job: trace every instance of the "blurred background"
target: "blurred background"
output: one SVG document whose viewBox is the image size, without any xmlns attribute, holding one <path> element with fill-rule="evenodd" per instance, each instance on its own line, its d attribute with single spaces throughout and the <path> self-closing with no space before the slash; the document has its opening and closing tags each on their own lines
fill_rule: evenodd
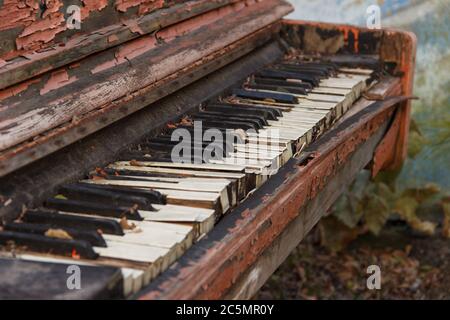
<svg viewBox="0 0 450 320">
<path fill-rule="evenodd" d="M 367 17 L 366 10 L 370 5 L 378 5 L 381 13 L 381 28 L 392 27 L 414 32 L 418 39 L 414 89 L 414 94 L 421 99 L 413 102 L 408 157 L 400 171 L 383 173 L 371 181 L 368 172 L 362 172 L 353 184 L 337 202 L 329 213 L 291 255 L 261 290 L 256 298 L 313 299 L 400 299 L 450 299 L 450 80 L 450 0 L 380 0 L 376 1 L 356 0 L 321 0 L 317 1 L 291 0 L 296 10 L 286 18 L 351 24 L 366 26 Z M 372 264 L 380 265 L 382 273 L 382 290 L 367 290 L 366 285 L 366 267 Z"/>
</svg>

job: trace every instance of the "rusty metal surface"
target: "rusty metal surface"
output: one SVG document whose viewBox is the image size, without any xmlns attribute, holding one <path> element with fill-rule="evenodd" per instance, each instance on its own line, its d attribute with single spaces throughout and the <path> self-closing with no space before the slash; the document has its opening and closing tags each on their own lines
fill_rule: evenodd
<svg viewBox="0 0 450 320">
<path fill-rule="evenodd" d="M 224 218 L 208 236 L 200 241 L 173 266 L 159 277 L 146 289 L 137 296 L 141 299 L 218 299 L 224 296 L 241 274 L 245 272 L 293 219 L 299 215 L 298 209 L 305 205 L 318 194 L 361 144 L 374 134 L 391 116 L 395 106 L 400 102 L 405 101 L 406 97 L 394 97 L 384 101 L 376 102 L 341 123 L 305 150 L 305 156 L 299 159 L 292 158 L 285 166 L 242 205 Z"/>
</svg>

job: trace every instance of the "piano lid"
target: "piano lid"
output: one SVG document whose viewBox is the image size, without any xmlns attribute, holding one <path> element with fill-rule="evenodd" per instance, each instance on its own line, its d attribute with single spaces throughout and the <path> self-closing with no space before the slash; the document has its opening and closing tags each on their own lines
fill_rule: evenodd
<svg viewBox="0 0 450 320">
<path fill-rule="evenodd" d="M 0 52 L 0 176 L 47 155 L 94 132 L 127 115 L 136 111 L 176 90 L 162 90 L 163 84 L 171 77 L 175 79 L 185 72 L 192 74 L 206 63 L 222 55 L 232 47 L 257 45 L 257 41 L 249 39 L 259 33 L 260 38 L 269 36 L 260 30 L 273 25 L 292 10 L 292 6 L 283 0 L 219 0 L 213 1 L 199 0 L 182 3 L 177 0 L 148 0 L 128 1 L 116 0 L 114 4 L 104 1 L 84 1 L 79 13 L 81 32 L 75 29 L 69 29 L 68 22 L 76 9 L 69 7 L 69 1 L 47 1 L 43 4 L 22 5 L 19 0 L 3 3 L 0 7 L 0 33 L 2 41 Z M 193 76 L 178 87 L 199 79 Z M 21 17 L 12 22 L 11 15 Z M 244 49 L 235 58 L 246 53 Z M 71 130 L 77 134 L 66 135 Z M 42 144 L 48 144 L 36 151 Z M 90 117 L 89 124 L 84 120 Z M 101 114 L 100 110 L 109 112 Z"/>
</svg>

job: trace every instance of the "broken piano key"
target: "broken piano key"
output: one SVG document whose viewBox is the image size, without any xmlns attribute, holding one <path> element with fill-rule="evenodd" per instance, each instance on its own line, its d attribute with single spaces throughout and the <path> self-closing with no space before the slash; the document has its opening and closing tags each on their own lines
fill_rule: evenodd
<svg viewBox="0 0 450 320">
<path fill-rule="evenodd" d="M 46 199 L 45 206 L 48 208 L 68 212 L 89 214 L 110 217 L 120 218 L 125 217 L 131 220 L 143 220 L 139 213 L 137 209 L 130 207 L 119 207 L 111 206 L 95 203 L 85 201 L 69 200 L 53 198 Z"/>
</svg>

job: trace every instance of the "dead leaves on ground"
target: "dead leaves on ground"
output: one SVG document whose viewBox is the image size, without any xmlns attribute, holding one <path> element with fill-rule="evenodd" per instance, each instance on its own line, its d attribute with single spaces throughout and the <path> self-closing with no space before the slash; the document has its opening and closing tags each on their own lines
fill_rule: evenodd
<svg viewBox="0 0 450 320">
<path fill-rule="evenodd" d="M 445 202 L 439 186 L 431 183 L 419 188 L 409 188 L 400 192 L 395 191 L 395 184 L 388 184 L 382 181 L 369 182 L 369 175 L 366 173 L 359 176 L 348 191 L 339 198 L 332 210 L 333 214 L 323 218 L 320 222 L 321 237 L 324 245 L 333 250 L 341 250 L 358 236 L 367 232 L 378 235 L 390 217 L 394 215 L 403 220 L 414 230 L 424 235 L 434 235 L 437 226 L 434 222 L 423 220 L 418 213 L 421 207 L 431 201 L 441 201 L 445 214 L 442 234 L 450 238 L 450 216 L 449 201 Z"/>
</svg>

